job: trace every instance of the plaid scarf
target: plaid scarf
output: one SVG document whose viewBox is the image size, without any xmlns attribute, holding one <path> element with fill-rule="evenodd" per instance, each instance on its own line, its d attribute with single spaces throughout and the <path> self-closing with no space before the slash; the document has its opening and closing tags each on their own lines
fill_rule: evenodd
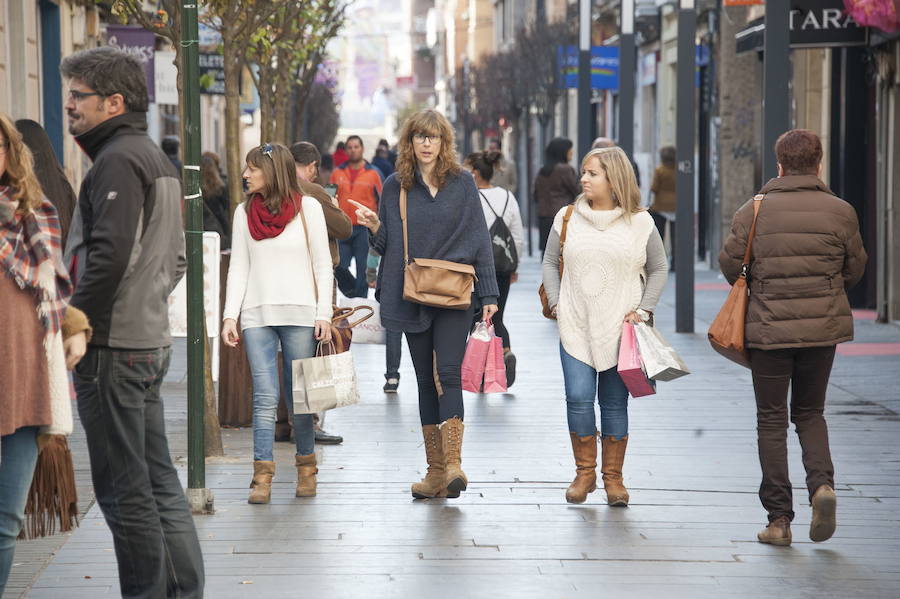
<svg viewBox="0 0 900 599">
<path fill-rule="evenodd" d="M 23 215 L 16 213 L 17 203 L 12 200 L 13 190 L 7 186 L 0 186 L 0 270 L 5 271 L 21 288 L 30 290 L 36 299 L 39 319 L 49 334 L 54 334 L 60 331 L 64 313 L 73 290 L 71 281 L 63 263 L 60 244 L 61 234 L 57 213 L 52 204 L 45 197 L 39 208 Z"/>
</svg>

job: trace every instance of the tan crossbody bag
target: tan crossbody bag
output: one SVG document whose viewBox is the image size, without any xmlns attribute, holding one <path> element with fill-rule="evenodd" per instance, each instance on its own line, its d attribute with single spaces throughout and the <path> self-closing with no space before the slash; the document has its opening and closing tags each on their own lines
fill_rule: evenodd
<svg viewBox="0 0 900 599">
<path fill-rule="evenodd" d="M 417 258 L 410 260 L 408 248 L 407 191 L 401 187 L 400 196 L 400 210 L 403 232 L 404 254 L 404 274 L 403 299 L 415 303 L 440 308 L 462 310 L 469 309 L 476 279 L 474 266 L 445 260 Z"/>
</svg>

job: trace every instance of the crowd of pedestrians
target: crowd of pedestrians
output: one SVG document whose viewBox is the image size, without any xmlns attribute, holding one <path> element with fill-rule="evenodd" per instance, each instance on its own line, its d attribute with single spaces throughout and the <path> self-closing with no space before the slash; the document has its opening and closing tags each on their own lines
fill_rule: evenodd
<svg viewBox="0 0 900 599">
<path fill-rule="evenodd" d="M 86 434 L 94 492 L 113 537 L 123 597 L 203 596 L 204 568 L 198 537 L 167 444 L 160 391 L 171 357 L 167 298 L 185 271 L 181 188 L 177 146 L 167 139 L 164 151 L 147 136 L 147 89 L 143 69 L 133 57 L 105 46 L 76 53 L 62 62 L 69 130 L 92 163 L 76 198 L 38 123 L 0 118 L 0 353 L 0 379 L 8 396 L 0 406 L 0 593 L 8 577 L 38 455 L 51 456 L 73 429 L 66 368 L 71 369 L 80 420 Z M 386 392 L 397 392 L 403 336 L 414 368 L 427 474 L 410 488 L 413 498 L 458 497 L 469 485 L 462 465 L 465 412 L 460 374 L 469 334 L 479 320 L 492 323 L 503 345 L 508 385 L 515 380 L 516 360 L 504 312 L 525 246 L 515 163 L 502 156 L 499 139 L 460 161 L 450 121 L 436 110 L 422 110 L 403 122 L 395 149 L 382 139 L 369 163 L 360 136 L 350 136 L 328 157 L 310 143 L 264 143 L 248 151 L 242 176 L 247 198 L 230 213 L 227 185 L 216 154 L 203 154 L 200 167 L 205 229 L 218 232 L 230 253 L 221 338 L 229 347 L 244 346 L 252 374 L 253 456 L 249 504 L 268 503 L 272 493 L 276 415 L 283 385 L 295 443 L 296 497 L 312 497 L 317 489 L 316 426 L 325 414 L 293 414 L 291 365 L 331 341 L 333 312 L 339 296 L 368 299 L 371 284 L 386 334 Z M 745 332 L 757 404 L 761 501 L 770 522 L 757 538 L 763 543 L 790 545 L 793 509 L 785 443 L 788 419 L 798 428 L 812 513 L 811 540 L 828 540 L 837 526 L 834 474 L 823 410 L 836 344 L 852 339 L 853 325 L 846 290 L 860 280 L 867 260 L 855 211 L 821 182 L 822 143 L 810 130 L 785 132 L 774 147 L 780 172 L 737 212 L 719 260 L 728 282 L 747 276 L 751 292 Z M 674 234 L 674 148 L 664 147 L 652 181 L 653 204 L 644 209 L 633 160 L 609 140 L 600 139 L 574 170 L 572 141 L 560 137 L 550 142 L 533 186 L 543 258 L 543 283 L 550 315 L 558 322 L 566 415 L 576 471 L 565 500 L 582 504 L 597 487 L 598 443 L 603 486 L 609 506 L 629 505 L 623 470 L 629 438 L 628 388 L 616 368 L 624 323 L 651 323 L 669 271 L 664 239 Z M 458 304 L 428 298 L 418 268 L 466 282 Z"/>
</svg>

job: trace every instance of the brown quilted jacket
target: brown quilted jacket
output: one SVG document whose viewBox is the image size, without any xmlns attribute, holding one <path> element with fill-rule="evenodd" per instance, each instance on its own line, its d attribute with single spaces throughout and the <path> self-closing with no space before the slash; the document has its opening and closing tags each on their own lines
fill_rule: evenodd
<svg viewBox="0 0 900 599">
<path fill-rule="evenodd" d="M 751 348 L 766 349 L 798 348 L 833 345 L 853 339 L 853 320 L 846 292 L 862 278 L 867 260 L 854 208 L 836 196 L 815 175 L 781 177 L 770 180 L 759 193 L 766 195 L 760 208 L 749 273 L 750 299 L 746 323 L 746 345 Z M 753 216 L 753 200 L 740 207 L 734 217 L 731 232 L 719 256 L 720 266 L 727 280 L 733 284 L 739 275 Z"/>
</svg>

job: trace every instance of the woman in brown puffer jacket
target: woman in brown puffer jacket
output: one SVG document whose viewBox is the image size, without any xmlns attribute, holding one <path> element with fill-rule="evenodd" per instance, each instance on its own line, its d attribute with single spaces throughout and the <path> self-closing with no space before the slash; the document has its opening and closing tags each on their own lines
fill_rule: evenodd
<svg viewBox="0 0 900 599">
<path fill-rule="evenodd" d="M 833 194 L 820 179 L 822 148 L 818 135 L 808 130 L 792 130 L 779 137 L 775 147 L 779 176 L 769 181 L 759 193 L 765 195 L 759 210 L 749 272 L 750 301 L 746 321 L 746 345 L 749 350 L 757 408 L 758 443 L 762 475 L 759 497 L 768 514 L 769 526 L 757 535 L 760 542 L 788 546 L 791 541 L 790 522 L 794 516 L 787 457 L 788 391 L 791 387 L 790 421 L 794 422 L 802 449 L 812 513 L 809 537 L 815 542 L 827 540 L 834 533 L 836 502 L 827 428 L 823 414 L 826 391 L 837 344 L 853 339 L 853 321 L 846 291 L 862 278 L 867 260 L 854 208 Z M 739 276 L 753 218 L 753 201 L 749 201 L 735 213 L 732 229 L 719 258 L 722 271 L 732 285 Z"/>
</svg>

